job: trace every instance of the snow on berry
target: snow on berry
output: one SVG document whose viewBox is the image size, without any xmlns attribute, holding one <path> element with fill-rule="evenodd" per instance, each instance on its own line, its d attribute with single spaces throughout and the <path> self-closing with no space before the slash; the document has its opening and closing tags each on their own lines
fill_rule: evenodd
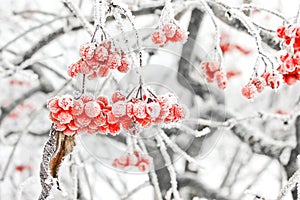
<svg viewBox="0 0 300 200">
<path fill-rule="evenodd" d="M 60 111 L 61 109 L 58 104 L 58 101 L 59 97 L 54 97 L 50 99 L 49 99 L 47 103 L 47 106 L 50 111 L 51 112 L 56 113 Z"/>
<path fill-rule="evenodd" d="M 181 29 L 177 29 L 174 36 L 173 37 L 169 39 L 169 41 L 176 42 L 185 42 L 187 40 L 187 36 L 188 34 L 185 30 Z"/>
<path fill-rule="evenodd" d="M 142 172 L 145 172 L 149 170 L 150 164 L 150 159 L 148 155 L 145 155 L 141 152 L 137 150 L 136 150 L 132 153 L 127 153 L 127 154 L 113 160 L 112 165 L 112 166 L 117 168 L 124 169 L 130 167 L 134 168 Z"/>
<path fill-rule="evenodd" d="M 74 100 L 72 96 L 70 95 L 64 95 L 58 99 L 58 106 L 64 110 L 69 110 L 72 106 L 73 108 L 73 104 Z"/>
<path fill-rule="evenodd" d="M 72 64 L 69 66 L 68 67 L 67 71 L 69 76 L 72 77 L 72 78 L 77 76 L 80 72 L 80 65 L 77 63 L 79 62 Z"/>
<path fill-rule="evenodd" d="M 146 102 L 145 102 L 141 100 L 138 101 L 133 104 L 133 108 L 132 111 L 135 117 L 142 119 L 146 117 Z"/>
<path fill-rule="evenodd" d="M 164 25 L 163 26 L 162 31 L 165 35 L 167 38 L 171 38 L 174 37 L 174 36 L 176 32 L 177 26 L 172 23 L 168 23 Z"/>
<path fill-rule="evenodd" d="M 253 84 L 249 83 L 245 85 L 242 89 L 242 95 L 247 98 L 250 99 L 254 98 L 255 94 L 256 94 L 257 90 L 256 86 Z"/>
<path fill-rule="evenodd" d="M 115 103 L 112 106 L 112 111 L 113 115 L 117 117 L 121 117 L 125 115 L 126 115 L 126 102 L 122 101 L 119 101 Z"/>
<path fill-rule="evenodd" d="M 71 114 L 65 111 L 61 111 L 57 116 L 57 120 L 62 124 L 68 124 L 73 118 Z"/>
<path fill-rule="evenodd" d="M 282 78 L 280 75 L 276 74 L 270 74 L 267 79 L 267 82 L 269 86 L 273 89 L 277 89 L 280 85 Z"/>
<path fill-rule="evenodd" d="M 254 86 L 255 84 L 255 86 L 257 90 L 257 92 L 262 92 L 264 89 L 266 85 L 266 83 L 265 79 L 264 79 L 261 77 L 258 77 L 254 78 L 251 82 Z"/>
<path fill-rule="evenodd" d="M 218 87 L 221 89 L 225 89 L 227 86 L 227 77 L 225 73 L 226 72 L 221 71 L 217 71 L 215 75 L 215 78 L 217 82 Z"/>
<path fill-rule="evenodd" d="M 167 39 L 163 32 L 159 31 L 156 31 L 152 33 L 151 38 L 153 43 L 159 45 L 163 46 L 167 40 Z"/>
<path fill-rule="evenodd" d="M 75 116 L 82 114 L 84 109 L 84 104 L 82 100 L 80 98 L 79 100 L 75 100 L 73 104 L 72 111 L 71 110 L 72 115 L 76 115 Z"/>
<path fill-rule="evenodd" d="M 151 102 L 147 104 L 146 111 L 151 117 L 151 118 L 155 119 L 159 116 L 161 108 L 159 103 L 157 102 Z"/>
<path fill-rule="evenodd" d="M 113 103 L 115 103 L 119 101 L 125 101 L 126 98 L 125 95 L 121 94 L 121 92 L 119 91 L 117 91 L 113 93 L 112 98 L 111 98 Z"/>
<path fill-rule="evenodd" d="M 89 101 L 91 102 L 87 102 L 85 105 L 85 108 L 84 109 L 85 113 L 88 117 L 93 118 L 99 115 L 101 110 L 101 109 L 98 103 L 94 101 Z"/>
</svg>

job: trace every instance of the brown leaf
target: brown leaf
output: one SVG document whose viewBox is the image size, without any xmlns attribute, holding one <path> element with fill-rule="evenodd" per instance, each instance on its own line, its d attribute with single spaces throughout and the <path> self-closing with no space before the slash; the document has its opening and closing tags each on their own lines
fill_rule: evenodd
<svg viewBox="0 0 300 200">
<path fill-rule="evenodd" d="M 56 149 L 53 155 L 50 160 L 49 166 L 50 174 L 53 178 L 57 178 L 58 176 L 59 167 L 66 156 L 72 152 L 75 145 L 75 137 L 73 136 L 67 136 L 62 132 L 56 131 L 55 135 L 56 139 Z"/>
</svg>

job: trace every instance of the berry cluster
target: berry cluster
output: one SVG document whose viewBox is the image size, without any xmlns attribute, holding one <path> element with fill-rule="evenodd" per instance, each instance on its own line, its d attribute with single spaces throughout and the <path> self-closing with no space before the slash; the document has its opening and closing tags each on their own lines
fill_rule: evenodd
<svg viewBox="0 0 300 200">
<path fill-rule="evenodd" d="M 169 42 L 184 42 L 187 40 L 187 36 L 188 34 L 185 30 L 181 29 L 173 23 L 165 23 L 160 30 L 157 30 L 152 33 L 152 42 L 155 44 L 162 46 L 166 45 Z"/>
<path fill-rule="evenodd" d="M 220 89 L 225 89 L 227 86 L 227 76 L 225 72 L 220 70 L 220 63 L 218 62 L 202 62 L 201 64 L 201 68 L 205 75 L 207 82 L 213 82 L 214 80 L 218 83 L 217 84 Z"/>
<path fill-rule="evenodd" d="M 177 99 L 173 94 L 169 93 L 156 97 L 152 92 L 148 94 L 146 93 L 138 98 L 132 98 L 126 101 L 126 98 L 119 92 L 113 93 L 112 99 L 113 103 L 112 108 L 112 113 L 122 126 L 125 130 L 129 131 L 133 135 L 137 134 L 142 127 L 145 128 L 149 127 L 155 124 L 164 123 L 177 122 L 183 118 L 187 115 L 186 109 L 181 105 L 179 103 Z"/>
<path fill-rule="evenodd" d="M 141 151 L 136 150 L 132 153 L 134 154 L 129 154 L 122 156 L 119 158 L 114 159 L 112 166 L 118 168 L 123 169 L 129 167 L 136 167 L 139 171 L 144 172 L 148 171 L 149 169 L 150 161 L 149 156 L 143 155 Z"/>
<path fill-rule="evenodd" d="M 67 135 L 73 135 L 79 132 L 86 132 L 92 134 L 99 132 L 105 134 L 110 133 L 113 135 L 117 134 L 120 130 L 120 126 L 115 122 L 113 117 L 111 113 L 111 107 L 108 103 L 107 97 L 99 96 L 96 100 L 91 94 L 83 94 L 80 99 L 75 99 L 69 95 L 65 95 L 61 97 L 55 97 L 51 98 L 48 102 L 48 107 L 50 111 L 50 118 L 54 124 L 54 128 L 58 131 L 63 131 Z"/>
<path fill-rule="evenodd" d="M 115 135 L 120 132 L 121 126 L 132 134 L 137 134 L 142 127 L 144 128 L 149 127 L 153 124 L 177 122 L 186 116 L 186 109 L 178 103 L 177 99 L 173 94 L 169 93 L 158 97 L 143 95 L 143 98 L 132 98 L 127 101 L 125 96 L 118 91 L 112 95 L 112 100 L 113 104 L 110 106 L 107 97 L 101 96 L 95 99 L 91 94 L 83 94 L 78 100 L 69 95 L 65 95 L 61 97 L 53 97 L 48 102 L 48 107 L 50 111 L 50 118 L 53 123 L 57 131 L 62 131 L 67 135 L 73 135 L 79 132 L 86 132 L 92 134 L 99 132 L 103 134 L 109 133 Z"/>
<path fill-rule="evenodd" d="M 105 41 L 100 44 L 96 43 L 88 43 L 81 45 L 79 52 L 81 59 L 75 63 L 71 64 L 68 68 L 68 72 L 69 76 L 74 77 L 78 76 L 80 74 L 84 74 L 88 75 L 88 78 L 92 79 L 98 77 L 103 77 L 107 76 L 110 70 L 116 69 L 120 72 L 125 73 L 129 70 L 129 63 L 125 53 L 121 51 L 119 51 L 115 48 L 113 48 L 110 41 Z"/>
<path fill-rule="evenodd" d="M 280 74 L 272 74 L 268 72 L 264 72 L 260 77 L 256 77 L 252 79 L 249 83 L 244 86 L 241 91 L 242 91 L 242 95 L 247 98 L 250 99 L 254 98 L 258 92 L 259 93 L 262 92 L 267 85 L 273 89 L 277 89 L 280 85 L 281 81 L 282 78 Z"/>
<path fill-rule="evenodd" d="M 288 26 L 282 26 L 277 29 L 277 33 L 278 37 L 284 39 L 284 45 L 283 45 L 286 51 L 284 51 L 280 57 L 280 59 L 282 63 L 281 64 L 277 69 L 279 73 L 283 75 L 283 79 L 286 84 L 290 85 L 294 83 L 298 80 L 300 80 L 300 27 L 294 25 L 290 25 Z"/>
</svg>

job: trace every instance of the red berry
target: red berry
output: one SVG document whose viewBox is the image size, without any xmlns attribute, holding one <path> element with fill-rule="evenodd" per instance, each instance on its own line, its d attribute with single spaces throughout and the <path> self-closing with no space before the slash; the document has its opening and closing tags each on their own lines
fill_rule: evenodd
<svg viewBox="0 0 300 200">
<path fill-rule="evenodd" d="M 102 46 L 98 46 L 95 50 L 94 57 L 97 61 L 103 62 L 107 60 L 108 54 L 108 52 L 106 48 Z"/>
<path fill-rule="evenodd" d="M 68 124 L 73 118 L 71 114 L 65 111 L 61 111 L 57 116 L 57 120 L 62 124 Z"/>
<path fill-rule="evenodd" d="M 88 43 L 84 43 L 86 44 L 82 44 L 80 47 L 79 52 L 80 57 L 85 58 L 86 58 L 87 55 L 90 48 L 90 45 L 92 44 Z"/>
<path fill-rule="evenodd" d="M 254 84 L 249 83 L 243 87 L 242 90 L 242 95 L 247 98 L 250 99 L 254 98 L 255 94 L 256 94 L 257 90 Z"/>
<path fill-rule="evenodd" d="M 172 23 L 168 23 L 164 25 L 162 29 L 163 32 L 167 38 L 171 38 L 174 37 L 175 33 L 176 33 L 176 29 L 177 29 L 176 25 Z"/>
<path fill-rule="evenodd" d="M 186 31 L 181 29 L 177 29 L 174 36 L 172 38 L 168 39 L 173 42 L 185 42 L 187 39 L 187 33 Z"/>
<path fill-rule="evenodd" d="M 109 124 L 108 126 L 109 132 L 113 135 L 115 135 L 119 133 L 120 131 L 120 124 L 118 123 L 114 123 L 116 124 Z"/>
<path fill-rule="evenodd" d="M 61 110 L 61 109 L 58 104 L 58 99 L 60 98 L 55 96 L 48 100 L 47 105 L 47 106 L 50 111 L 50 112 L 57 113 Z"/>
<path fill-rule="evenodd" d="M 87 63 L 86 61 L 80 60 L 79 62 L 78 60 L 79 69 L 79 73 L 84 74 L 89 74 L 91 72 L 91 68 Z"/>
<path fill-rule="evenodd" d="M 77 61 L 76 63 L 72 64 L 69 66 L 68 67 L 67 71 L 69 76 L 72 77 L 72 78 L 77 76 L 80 72 L 80 66 Z"/>
<path fill-rule="evenodd" d="M 84 109 L 84 104 L 82 100 L 80 98 L 79 100 L 75 100 L 73 105 L 71 113 L 76 116 L 82 114 Z"/>
<path fill-rule="evenodd" d="M 138 118 L 142 119 L 146 117 L 146 103 L 144 101 L 140 100 L 136 102 L 133 105 L 133 110 L 132 110 L 134 115 Z"/>
<path fill-rule="evenodd" d="M 126 115 L 126 102 L 122 101 L 119 101 L 115 103 L 112 106 L 112 112 L 114 115 L 114 116 L 118 117 L 118 118 L 123 116 Z"/>
<path fill-rule="evenodd" d="M 126 96 L 121 93 L 120 91 L 117 91 L 113 93 L 112 98 L 112 102 L 115 103 L 119 101 L 125 101 L 126 97 Z"/>
<path fill-rule="evenodd" d="M 99 115 L 101 110 L 99 104 L 93 101 L 89 101 L 91 102 L 87 102 L 85 106 L 85 114 L 89 117 L 93 118 Z"/>
<path fill-rule="evenodd" d="M 106 116 L 101 112 L 100 114 L 93 119 L 93 121 L 97 126 L 101 126 L 105 124 L 106 122 Z"/>
<path fill-rule="evenodd" d="M 223 71 L 221 72 L 222 71 L 217 71 L 215 75 L 216 80 L 219 88 L 221 89 L 225 89 L 227 86 L 227 79 L 226 75 Z"/>
<path fill-rule="evenodd" d="M 98 102 L 102 102 L 105 106 L 107 106 L 109 101 L 107 97 L 105 96 L 98 96 L 96 101 Z"/>
<path fill-rule="evenodd" d="M 153 31 L 151 38 L 153 43 L 156 44 L 160 45 L 164 45 L 166 41 L 166 37 L 163 33 L 159 31 L 155 31 L 154 33 Z"/>
<path fill-rule="evenodd" d="M 96 72 L 98 77 L 104 77 L 108 75 L 110 69 L 105 65 L 100 65 L 97 71 L 98 72 Z"/>
<path fill-rule="evenodd" d="M 76 117 L 74 122 L 76 126 L 81 128 L 84 127 L 88 126 L 91 121 L 91 119 L 87 116 L 84 114 L 81 115 Z"/>
<path fill-rule="evenodd" d="M 110 124 L 114 124 L 118 122 L 118 119 L 113 115 L 111 111 L 108 112 L 106 118 L 107 116 L 107 123 Z"/>
<path fill-rule="evenodd" d="M 84 94 L 79 98 L 81 99 L 83 103 L 87 103 L 87 102 L 95 100 L 94 99 L 94 98 L 93 94 L 90 93 L 86 93 Z"/>
<path fill-rule="evenodd" d="M 256 88 L 258 92 L 262 92 L 264 89 L 266 85 L 266 83 L 265 79 L 264 79 L 260 77 L 258 77 L 254 78 L 251 82 L 254 86 L 255 85 Z"/>
<path fill-rule="evenodd" d="M 58 122 L 59 123 L 54 123 L 54 126 L 55 130 L 59 131 L 63 131 L 68 127 L 64 124 L 61 124 Z"/>
<path fill-rule="evenodd" d="M 280 75 L 276 74 L 269 74 L 271 75 L 267 78 L 267 82 L 269 86 L 273 89 L 277 89 L 280 85 L 281 79 L 282 79 Z"/>
<path fill-rule="evenodd" d="M 76 134 L 77 132 L 78 131 L 73 131 L 67 128 L 67 129 L 64 130 L 63 133 L 68 136 L 72 136 Z"/>
<path fill-rule="evenodd" d="M 64 110 L 68 110 L 72 107 L 73 107 L 74 100 L 72 96 L 70 95 L 64 95 L 58 99 L 58 106 Z"/>
<path fill-rule="evenodd" d="M 277 30 L 277 36 L 281 38 L 286 38 L 287 37 L 285 33 L 286 28 L 284 27 L 286 26 L 280 26 Z"/>
</svg>

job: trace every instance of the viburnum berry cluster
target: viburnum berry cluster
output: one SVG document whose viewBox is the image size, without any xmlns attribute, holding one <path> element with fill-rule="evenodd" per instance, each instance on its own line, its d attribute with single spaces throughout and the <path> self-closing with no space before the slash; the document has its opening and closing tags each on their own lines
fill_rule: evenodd
<svg viewBox="0 0 300 200">
<path fill-rule="evenodd" d="M 187 40 L 188 32 L 182 29 L 175 24 L 171 22 L 162 25 L 162 28 L 160 28 L 152 33 L 151 38 L 153 43 L 158 45 L 163 46 L 170 42 L 174 43 L 175 42 L 184 42 Z"/>
<path fill-rule="evenodd" d="M 120 72 L 125 73 L 129 70 L 129 62 L 126 55 L 122 50 L 118 50 L 117 48 L 113 47 L 111 41 L 108 40 L 101 43 L 93 42 L 88 43 L 81 45 L 79 52 L 81 59 L 75 63 L 71 64 L 68 68 L 68 72 L 69 76 L 74 77 L 78 76 L 79 74 L 83 74 L 87 75 L 90 80 L 97 77 L 103 77 L 107 76 L 110 70 L 116 69 Z"/>
<path fill-rule="evenodd" d="M 154 124 L 164 123 L 177 122 L 187 115 L 186 109 L 179 103 L 177 99 L 171 92 L 157 97 L 152 93 L 151 95 L 145 93 L 141 98 L 130 98 L 128 101 L 125 96 L 118 91 L 112 95 L 112 100 L 113 104 L 109 105 L 108 97 L 100 96 L 95 99 L 91 94 L 83 94 L 79 99 L 75 99 L 70 95 L 64 95 L 61 97 L 53 97 L 48 102 L 48 107 L 50 111 L 50 119 L 54 124 L 54 128 L 58 131 L 62 131 L 67 135 L 74 135 L 80 132 L 86 132 L 92 134 L 99 132 L 102 134 L 110 134 L 115 135 L 119 133 L 121 129 L 121 127 L 134 135 L 139 133 L 140 129 L 149 127 Z"/>
<path fill-rule="evenodd" d="M 150 162 L 150 157 L 146 155 L 144 155 L 141 151 L 137 150 L 136 150 L 131 154 L 124 155 L 118 158 L 114 159 L 112 166 L 117 168 L 124 169 L 129 167 L 133 167 L 138 169 L 139 171 L 144 172 L 148 171 L 149 170 Z"/>
<path fill-rule="evenodd" d="M 201 63 L 201 70 L 204 72 L 206 80 L 211 83 L 211 82 L 216 81 L 219 88 L 221 89 L 225 89 L 227 86 L 227 77 L 226 73 L 222 70 L 220 68 L 220 63 L 216 61 L 214 61 L 210 62 L 206 61 Z"/>
<path fill-rule="evenodd" d="M 112 97 L 113 104 L 112 105 L 112 113 L 116 118 L 125 130 L 129 131 L 132 135 L 139 133 L 140 129 L 149 127 L 155 124 L 164 123 L 177 122 L 186 117 L 187 113 L 186 109 L 179 103 L 177 98 L 174 94 L 170 93 L 163 95 L 157 96 L 148 89 L 144 90 L 140 86 L 138 90 L 136 96 L 128 99 L 118 91 L 113 94 Z M 144 94 L 141 92 L 144 91 Z"/>
<path fill-rule="evenodd" d="M 272 89 L 276 89 L 280 86 L 282 78 L 280 74 L 276 74 L 268 72 L 264 72 L 260 77 L 258 76 L 254 78 L 247 84 L 243 87 L 241 91 L 243 96 L 249 99 L 253 99 L 256 95 L 258 93 L 262 92 L 265 88 L 267 86 L 271 87 Z"/>
<path fill-rule="evenodd" d="M 283 53 L 280 56 L 281 63 L 280 65 L 277 69 L 280 74 L 282 74 L 284 82 L 289 85 L 291 85 L 297 81 L 298 80 L 300 80 L 300 26 L 298 25 L 294 25 L 288 24 L 286 25 L 280 26 L 277 30 L 277 35 L 278 37 L 283 39 L 283 45 L 282 45 L 284 49 Z"/>
<path fill-rule="evenodd" d="M 60 97 L 54 97 L 48 100 L 48 107 L 50 111 L 50 119 L 54 124 L 54 128 L 58 131 L 63 131 L 64 134 L 69 136 L 74 135 L 80 132 L 86 132 L 92 134 L 99 132 L 103 134 L 107 134 L 108 132 L 113 135 L 117 134 L 120 130 L 120 126 L 114 120 L 112 116 L 111 111 L 112 107 L 108 103 L 108 98 L 104 96 L 100 96 L 95 99 L 91 94 L 83 94 L 79 99 L 75 99 L 70 95 L 64 95 Z"/>
</svg>

